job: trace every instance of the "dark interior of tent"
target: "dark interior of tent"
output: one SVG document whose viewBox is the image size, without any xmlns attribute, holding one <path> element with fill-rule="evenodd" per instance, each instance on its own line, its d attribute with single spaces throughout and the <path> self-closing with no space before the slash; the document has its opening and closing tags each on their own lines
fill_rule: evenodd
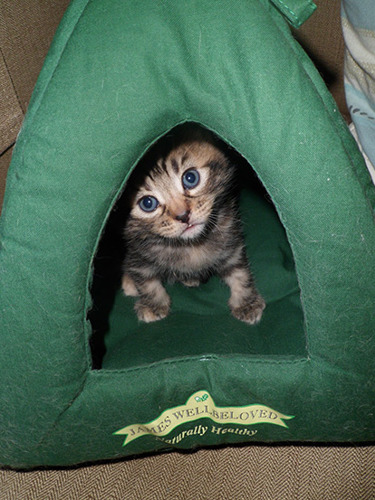
<svg viewBox="0 0 375 500">
<path fill-rule="evenodd" d="M 179 283 L 165 285 L 172 300 L 171 314 L 163 320 L 145 324 L 138 320 L 134 311 L 134 298 L 124 296 L 121 287 L 122 264 L 125 248 L 123 237 L 123 228 L 128 209 L 127 202 L 131 182 L 127 183 L 121 195 L 116 201 L 103 231 L 95 258 L 91 291 L 93 302 L 88 315 L 92 326 L 91 349 L 94 369 L 120 369 L 148 364 L 168 359 L 214 355 L 226 356 L 245 355 L 258 357 L 279 356 L 305 357 L 307 353 L 307 341 L 305 333 L 303 309 L 293 255 L 285 230 L 270 196 L 253 169 L 242 155 L 221 140 L 222 148 L 235 169 L 240 199 L 240 213 L 249 261 L 258 287 L 265 299 L 267 305 L 261 321 L 256 325 L 245 324 L 232 317 L 228 305 L 229 289 L 216 275 L 197 288 L 188 288 Z M 171 130 L 147 151 L 141 162 L 157 147 L 166 147 Z M 141 167 L 137 164 L 132 175 Z"/>
</svg>

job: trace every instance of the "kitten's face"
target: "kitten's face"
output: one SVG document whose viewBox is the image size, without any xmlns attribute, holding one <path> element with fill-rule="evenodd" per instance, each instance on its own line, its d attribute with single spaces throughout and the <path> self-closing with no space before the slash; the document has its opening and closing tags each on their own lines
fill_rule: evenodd
<svg viewBox="0 0 375 500">
<path fill-rule="evenodd" d="M 227 183 L 231 176 L 228 163 L 224 156 L 218 149 L 208 142 L 195 141 L 179 146 L 170 152 L 166 158 L 159 160 L 146 177 L 144 182 L 135 195 L 130 214 L 132 225 L 165 238 L 189 240 L 199 237 L 212 221 L 212 212 L 215 200 L 226 188 Z"/>
</svg>

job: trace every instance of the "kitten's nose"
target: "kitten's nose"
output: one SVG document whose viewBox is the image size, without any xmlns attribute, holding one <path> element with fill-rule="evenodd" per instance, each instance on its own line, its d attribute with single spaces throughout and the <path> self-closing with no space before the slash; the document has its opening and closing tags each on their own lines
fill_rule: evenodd
<svg viewBox="0 0 375 500">
<path fill-rule="evenodd" d="M 175 216 L 175 219 L 183 223 L 188 223 L 190 214 L 190 210 L 188 210 L 183 213 Z"/>
</svg>

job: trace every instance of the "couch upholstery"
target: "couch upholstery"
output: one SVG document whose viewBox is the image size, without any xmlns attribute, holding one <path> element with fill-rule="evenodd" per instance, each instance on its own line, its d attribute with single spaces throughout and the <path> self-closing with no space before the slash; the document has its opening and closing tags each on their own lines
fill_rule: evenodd
<svg viewBox="0 0 375 500">
<path fill-rule="evenodd" d="M 173 453 L 63 470 L 45 470 L 30 472 L 0 471 L 0 498 L 18 499 L 155 498 L 191 499 L 208 498 L 292 498 L 369 499 L 375 497 L 375 448 L 371 446 L 272 446 L 257 445 L 224 448 L 187 453 Z M 31 93 L 48 47 L 61 17 L 68 4 L 69 0 L 3 0 L 0 4 L 0 202 L 1 206 L 7 170 L 16 138 L 24 116 Z M 348 118 L 342 83 L 343 41 L 341 37 L 338 0 L 319 0 L 317 12 L 295 35 L 309 53 L 324 77 L 344 117 Z"/>
</svg>

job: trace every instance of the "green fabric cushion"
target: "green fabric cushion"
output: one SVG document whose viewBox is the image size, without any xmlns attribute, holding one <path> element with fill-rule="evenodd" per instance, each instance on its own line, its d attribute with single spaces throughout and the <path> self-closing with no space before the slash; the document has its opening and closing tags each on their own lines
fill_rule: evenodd
<svg viewBox="0 0 375 500">
<path fill-rule="evenodd" d="M 286 5 L 297 21 L 313 9 L 310 1 L 226 0 L 159 0 L 74 0 L 66 13 L 39 78 L 10 168 L 1 223 L 0 275 L 0 381 L 0 463 L 16 467 L 72 464 L 170 448 L 253 441 L 367 441 L 374 438 L 374 330 L 375 266 L 374 189 L 357 148 L 315 68 L 292 37 L 279 8 Z M 92 327 L 87 315 L 93 306 L 90 290 L 95 256 L 111 211 L 137 161 L 156 140 L 177 125 L 192 120 L 214 131 L 251 164 L 273 203 L 261 194 L 253 179 L 243 190 L 241 205 L 248 251 L 258 284 L 268 304 L 260 326 L 248 327 L 231 318 L 226 303 L 228 290 L 216 279 L 196 290 L 172 287 L 173 311 L 166 320 L 153 325 L 140 325 L 135 319 L 131 300 L 117 293 L 108 318 L 102 369 L 93 369 L 90 342 Z"/>
</svg>

